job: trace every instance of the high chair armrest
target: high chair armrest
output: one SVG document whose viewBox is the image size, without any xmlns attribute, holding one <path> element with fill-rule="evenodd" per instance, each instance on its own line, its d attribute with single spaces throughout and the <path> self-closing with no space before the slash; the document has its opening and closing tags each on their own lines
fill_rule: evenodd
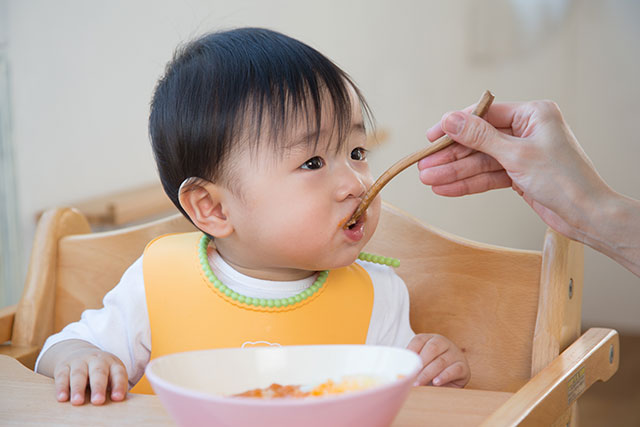
<svg viewBox="0 0 640 427">
<path fill-rule="evenodd" d="M 17 308 L 17 305 L 12 305 L 4 308 L 0 308 L 0 344 L 11 340 L 13 324 Z"/>
<path fill-rule="evenodd" d="M 606 381 L 617 371 L 619 363 L 619 336 L 615 330 L 602 328 L 591 328 L 505 402 L 501 407 L 483 422 L 482 426 L 513 426 L 517 425 L 528 426 L 552 425 L 562 416 L 568 417 L 569 408 L 595 381 Z"/>
<path fill-rule="evenodd" d="M 0 308 L 0 355 L 6 355 L 16 359 L 28 368 L 33 369 L 36 360 L 41 347 L 28 345 L 24 346 L 18 346 L 12 342 L 12 333 L 14 321 L 17 309 L 17 305 L 14 305 L 6 307 Z"/>
<path fill-rule="evenodd" d="M 34 369 L 35 363 L 40 352 L 41 348 L 37 346 L 18 346 L 8 343 L 0 344 L 0 355 L 8 356 L 15 359 L 28 368 L 32 370 Z"/>
</svg>

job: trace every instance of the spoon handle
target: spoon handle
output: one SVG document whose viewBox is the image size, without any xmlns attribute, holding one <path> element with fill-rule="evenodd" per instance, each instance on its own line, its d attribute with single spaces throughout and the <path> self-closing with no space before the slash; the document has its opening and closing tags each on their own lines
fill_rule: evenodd
<svg viewBox="0 0 640 427">
<path fill-rule="evenodd" d="M 448 146 L 455 142 L 446 134 L 430 145 L 416 152 L 405 157 L 394 164 L 381 175 L 369 189 L 366 193 L 357 209 L 351 217 L 345 224 L 345 228 L 355 223 L 360 216 L 364 213 L 370 204 L 384 186 L 393 178 L 402 171 L 419 160 Z M 485 115 L 494 99 L 494 95 L 490 91 L 486 90 L 471 113 L 482 118 Z"/>
</svg>

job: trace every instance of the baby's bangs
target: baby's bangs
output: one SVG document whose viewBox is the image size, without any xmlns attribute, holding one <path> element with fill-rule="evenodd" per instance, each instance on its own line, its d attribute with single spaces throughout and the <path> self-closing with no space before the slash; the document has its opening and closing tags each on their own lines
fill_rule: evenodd
<svg viewBox="0 0 640 427">
<path fill-rule="evenodd" d="M 337 138 L 330 138 L 336 151 L 342 148 L 350 131 L 353 112 L 351 93 L 357 98 L 367 129 L 375 126 L 369 106 L 359 90 L 350 77 L 329 60 L 316 51 L 306 52 L 306 61 L 292 61 L 287 64 L 278 64 L 287 67 L 272 74 L 270 79 L 261 79 L 255 82 L 247 94 L 243 108 L 242 125 L 238 122 L 237 130 L 243 129 L 246 136 L 251 131 L 252 147 L 256 148 L 261 136 L 266 136 L 275 149 L 281 153 L 293 142 L 288 140 L 287 132 L 300 120 L 304 121 L 310 134 L 320 130 L 323 114 L 327 114 L 327 106 L 334 117 L 334 125 L 331 131 L 337 133 Z M 318 144 L 318 137 L 310 143 Z"/>
</svg>

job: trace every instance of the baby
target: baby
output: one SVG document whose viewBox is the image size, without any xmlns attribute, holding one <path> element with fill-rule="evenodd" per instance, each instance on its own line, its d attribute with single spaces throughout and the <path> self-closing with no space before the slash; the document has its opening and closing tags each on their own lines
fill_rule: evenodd
<svg viewBox="0 0 640 427">
<path fill-rule="evenodd" d="M 350 217 L 373 180 L 367 162 L 366 126 L 372 121 L 366 102 L 349 76 L 316 50 L 282 34 L 265 29 L 245 28 L 206 35 L 178 50 L 155 89 L 150 114 L 150 134 L 161 182 L 169 198 L 201 232 L 166 235 L 151 241 L 142 255 L 124 274 L 119 284 L 105 296 L 103 309 L 85 311 L 81 319 L 48 338 L 37 361 L 36 371 L 55 378 L 57 399 L 77 405 L 84 403 L 86 387 L 90 387 L 92 404 L 103 404 L 108 394 L 113 401 L 124 400 L 129 386 L 132 392 L 152 393 L 143 371 L 150 359 L 169 353 L 207 348 L 244 347 L 256 345 L 367 344 L 407 347 L 420 355 L 424 366 L 416 383 L 463 387 L 471 376 L 465 356 L 451 341 L 437 334 L 414 334 L 410 328 L 408 292 L 402 280 L 392 271 L 388 257 L 375 264 L 360 252 L 377 228 L 381 200 L 376 200 L 356 224 L 345 230 L 341 225 Z"/>
</svg>

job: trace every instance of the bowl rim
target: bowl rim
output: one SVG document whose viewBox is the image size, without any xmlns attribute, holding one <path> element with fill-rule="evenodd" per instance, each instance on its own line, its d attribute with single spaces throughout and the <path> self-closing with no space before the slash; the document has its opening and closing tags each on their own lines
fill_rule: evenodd
<svg viewBox="0 0 640 427">
<path fill-rule="evenodd" d="M 166 389 L 173 389 L 188 397 L 236 406 L 298 406 L 321 405 L 336 401 L 363 397 L 401 386 L 408 382 L 413 382 L 422 367 L 422 363 L 418 354 L 405 348 L 379 345 L 351 344 L 321 344 L 317 345 L 297 345 L 273 347 L 254 347 L 245 349 L 238 347 L 196 350 L 173 353 L 157 357 L 149 362 L 145 369 L 145 373 L 150 383 L 153 388 L 154 382 Z M 339 347 L 344 348 L 351 347 L 382 348 L 386 350 L 397 351 L 407 353 L 418 362 L 410 373 L 401 378 L 395 378 L 390 381 L 360 390 L 356 390 L 341 394 L 304 398 L 292 398 L 272 399 L 232 396 L 226 396 L 194 390 L 171 382 L 153 373 L 153 367 L 160 359 L 187 353 L 201 353 L 219 350 L 244 350 L 290 348 L 308 348 L 310 347 Z M 153 389 L 155 394 L 159 396 L 158 392 Z"/>
</svg>

